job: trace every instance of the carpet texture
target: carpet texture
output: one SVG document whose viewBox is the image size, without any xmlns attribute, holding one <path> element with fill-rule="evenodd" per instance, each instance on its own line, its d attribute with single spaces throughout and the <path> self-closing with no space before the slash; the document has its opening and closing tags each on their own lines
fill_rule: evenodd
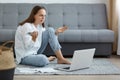
<svg viewBox="0 0 120 80">
<path fill-rule="evenodd" d="M 119 68 L 113 64 L 108 60 L 107 59 L 102 59 L 96 58 L 92 60 L 94 61 L 93 62 L 90 67 L 91 68 L 85 69 L 84 69 L 76 71 L 70 72 L 60 71 L 53 69 L 59 66 L 68 66 L 64 64 L 57 64 L 56 61 L 51 62 L 50 64 L 44 67 L 37 67 L 22 65 L 18 65 L 15 70 L 15 74 L 17 75 L 18 74 L 40 74 L 55 75 L 72 75 L 70 74 L 75 75 L 79 75 L 79 74 L 83 75 L 81 74 L 85 75 L 83 74 L 94 75 L 92 74 L 97 75 L 116 75 L 118 74 L 119 76 L 120 72 L 120 68 Z"/>
</svg>

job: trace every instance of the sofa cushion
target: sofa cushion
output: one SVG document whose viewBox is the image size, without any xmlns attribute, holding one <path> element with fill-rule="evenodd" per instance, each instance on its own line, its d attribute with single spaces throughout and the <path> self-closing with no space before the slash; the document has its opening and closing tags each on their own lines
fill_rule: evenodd
<svg viewBox="0 0 120 80">
<path fill-rule="evenodd" d="M 106 8 L 105 4 L 91 4 L 93 5 L 89 4 L 49 4 L 46 6 L 47 12 L 46 24 L 48 27 L 53 26 L 54 28 L 58 28 L 57 27 L 65 25 L 69 26 L 69 29 L 107 29 L 107 17 Z"/>
<path fill-rule="evenodd" d="M 15 31 L 17 30 L 11 29 L 0 29 L 0 42 L 2 42 L 10 40 L 14 40 L 15 38 Z"/>
<path fill-rule="evenodd" d="M 58 38 L 60 42 L 113 42 L 114 40 L 114 32 L 110 30 L 106 29 L 100 29 L 96 30 L 90 29 L 92 30 L 68 30 L 61 34 L 60 34 Z"/>
</svg>

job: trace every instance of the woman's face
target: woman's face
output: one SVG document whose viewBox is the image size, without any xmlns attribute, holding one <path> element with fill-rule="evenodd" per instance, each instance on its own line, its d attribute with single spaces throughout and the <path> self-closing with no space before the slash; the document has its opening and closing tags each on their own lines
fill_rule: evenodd
<svg viewBox="0 0 120 80">
<path fill-rule="evenodd" d="M 46 13 L 45 9 L 40 9 L 34 17 L 35 19 L 35 23 L 37 24 L 41 24 L 41 26 L 43 22 L 44 23 L 46 15 Z"/>
</svg>

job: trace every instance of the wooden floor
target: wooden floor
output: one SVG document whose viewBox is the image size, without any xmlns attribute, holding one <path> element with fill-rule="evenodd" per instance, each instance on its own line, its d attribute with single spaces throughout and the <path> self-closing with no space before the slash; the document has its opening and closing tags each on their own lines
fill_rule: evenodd
<svg viewBox="0 0 120 80">
<path fill-rule="evenodd" d="M 14 78 L 14 80 L 120 80 L 120 75 L 15 75 Z M 120 67 L 120 56 L 113 55 L 109 58 L 106 58 L 109 60 L 113 62 L 113 64 L 114 64 L 119 67 Z"/>
</svg>

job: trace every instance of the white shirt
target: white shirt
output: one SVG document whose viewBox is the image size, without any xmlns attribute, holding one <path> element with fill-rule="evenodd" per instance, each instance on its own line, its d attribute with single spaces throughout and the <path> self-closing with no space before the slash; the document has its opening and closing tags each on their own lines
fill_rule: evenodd
<svg viewBox="0 0 120 80">
<path fill-rule="evenodd" d="M 24 25 L 20 26 L 19 25 L 16 31 L 15 38 L 15 51 L 17 64 L 19 64 L 21 61 L 21 59 L 29 55 L 36 54 L 37 54 L 38 49 L 41 47 L 42 37 L 42 32 L 45 31 L 45 27 L 44 29 L 41 25 L 39 25 L 36 27 L 35 28 L 34 24 L 30 23 L 25 23 Z M 28 33 L 30 32 L 34 32 L 32 31 L 38 31 L 38 36 L 35 42 L 32 40 L 32 36 Z"/>
</svg>

